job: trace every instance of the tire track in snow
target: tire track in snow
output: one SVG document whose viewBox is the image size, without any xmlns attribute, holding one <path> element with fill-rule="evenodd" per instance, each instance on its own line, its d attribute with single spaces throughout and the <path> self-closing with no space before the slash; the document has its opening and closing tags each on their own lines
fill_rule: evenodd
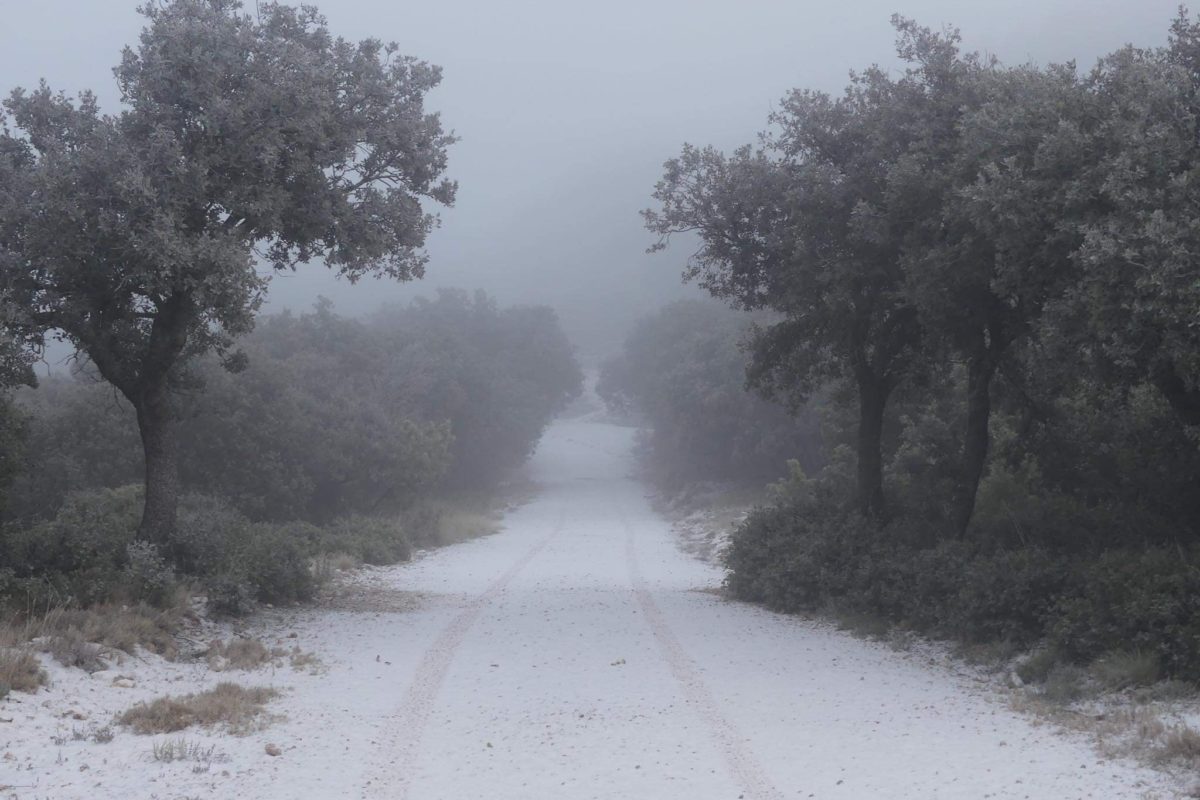
<svg viewBox="0 0 1200 800">
<path fill-rule="evenodd" d="M 363 797 L 381 800 L 405 800 L 408 795 L 417 752 L 426 725 L 459 647 L 488 604 L 497 597 L 562 530 L 565 513 L 560 513 L 551 533 L 526 552 L 484 591 L 468 602 L 426 651 L 416 669 L 412 682 L 391 722 L 384 729 L 377 752 L 376 764 L 363 791 Z"/>
<path fill-rule="evenodd" d="M 626 560 L 635 596 L 671 673 L 681 688 L 687 701 L 707 726 L 736 782 L 745 790 L 745 796 L 757 800 L 783 800 L 783 795 L 766 774 L 758 760 L 746 745 L 745 740 L 734 724 L 723 715 L 717 702 L 708 688 L 693 661 L 671 629 L 641 574 L 637 558 L 634 530 L 623 516 L 622 523 L 626 530 Z"/>
</svg>

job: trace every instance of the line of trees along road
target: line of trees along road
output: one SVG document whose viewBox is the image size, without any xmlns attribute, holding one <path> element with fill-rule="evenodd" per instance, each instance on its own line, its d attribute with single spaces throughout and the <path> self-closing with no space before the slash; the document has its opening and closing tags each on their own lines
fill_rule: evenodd
<svg viewBox="0 0 1200 800">
<path fill-rule="evenodd" d="M 301 556 L 344 552 L 372 563 L 398 561 L 412 544 L 430 543 L 442 499 L 485 495 L 507 480 L 532 451 L 547 424 L 581 391 L 582 374 L 554 313 L 545 307 L 500 308 L 486 295 L 444 290 L 434 298 L 383 309 L 365 321 L 338 316 L 324 300 L 311 313 L 266 315 L 239 343 L 248 358 L 244 370 L 231 374 L 214 354 L 188 363 L 191 391 L 180 394 L 178 446 L 184 517 L 158 553 L 183 577 L 225 580 L 228 557 L 257 536 L 278 552 L 300 551 Z M 91 371 L 55 377 L 16 393 L 1 420 L 10 433 L 0 548 L 0 597 L 82 601 L 107 599 L 130 565 L 127 545 L 133 541 L 144 466 L 134 408 Z M 81 575 L 99 563 L 108 571 L 83 580 Z M 252 591 L 255 576 L 238 576 Z"/>
<path fill-rule="evenodd" d="M 797 405 L 819 390 L 830 398 L 831 464 L 815 477 L 798 475 L 781 485 L 778 504 L 751 517 L 729 551 L 734 592 L 785 608 L 850 607 L 960 636 L 1033 640 L 1048 636 L 1074 658 L 1096 657 L 1105 647 L 1142 649 L 1177 674 L 1200 676 L 1196 598 L 1200 588 L 1200 145 L 1200 24 L 1181 12 L 1165 48 L 1121 48 L 1084 73 L 1073 64 L 1008 66 L 961 49 L 959 37 L 895 17 L 901 72 L 872 67 L 855 74 L 841 96 L 797 89 L 782 100 L 759 144 L 726 153 L 690 145 L 667 164 L 644 220 L 662 246 L 685 231 L 699 239 L 685 276 L 737 308 L 772 314 L 749 341 L 748 380 L 758 391 Z"/>
<path fill-rule="evenodd" d="M 652 478 L 665 489 L 677 490 L 695 482 L 717 482 L 747 487 L 780 477 L 792 459 L 811 472 L 821 468 L 825 455 L 816 414 L 808 409 L 789 411 L 778 403 L 745 391 L 746 356 L 738 344 L 751 332 L 754 318 L 712 302 L 678 301 L 636 322 L 620 353 L 602 365 L 596 391 L 612 412 L 633 416 L 646 426 L 645 454 Z"/>
</svg>

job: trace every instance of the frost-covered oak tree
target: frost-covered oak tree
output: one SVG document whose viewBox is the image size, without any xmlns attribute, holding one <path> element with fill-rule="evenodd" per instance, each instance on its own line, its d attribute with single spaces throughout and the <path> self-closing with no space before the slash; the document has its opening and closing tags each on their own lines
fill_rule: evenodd
<svg viewBox="0 0 1200 800">
<path fill-rule="evenodd" d="M 951 43 L 896 17 L 903 54 L 911 65 L 898 79 L 877 67 L 855 75 L 841 98 L 799 89 L 789 94 L 771 119 L 778 132 L 763 136 L 764 147 L 744 146 L 727 155 L 714 149 L 686 146 L 680 156 L 669 161 L 653 195 L 660 207 L 643 212 L 647 227 L 661 238 L 655 248 L 663 248 L 673 234 L 691 232 L 700 240 L 684 275 L 740 309 L 773 311 L 774 321 L 756 330 L 750 343 L 749 383 L 797 405 L 818 387 L 835 380 L 850 383 L 858 396 L 857 489 L 859 509 L 870 517 L 884 514 L 882 435 L 886 408 L 892 393 L 922 366 L 922 333 L 916 308 L 905 294 L 902 258 L 911 220 L 927 203 L 926 198 L 893 191 L 897 182 L 915 168 L 913 152 L 935 133 L 924 110 L 931 102 L 923 66 Z"/>
<path fill-rule="evenodd" d="M 117 114 L 102 114 L 93 95 L 84 92 L 76 102 L 46 86 L 10 94 L 0 136 L 0 277 L 8 326 L 17 336 L 65 339 L 133 404 L 144 446 L 146 493 L 141 535 L 160 542 L 174 530 L 178 490 L 176 399 L 189 359 L 213 350 L 236 368 L 235 336 L 250 330 L 269 275 L 317 258 L 351 280 L 368 274 L 406 280 L 423 275 L 425 238 L 437 221 L 421 200 L 452 204 L 456 185 L 443 179 L 450 136 L 424 107 L 424 97 L 440 81 L 440 71 L 375 40 L 352 42 L 332 37 L 317 10 L 264 3 L 251 16 L 232 0 L 165 0 L 140 8 L 147 21 L 136 49 L 128 47 L 115 71 L 123 103 Z"/>
</svg>

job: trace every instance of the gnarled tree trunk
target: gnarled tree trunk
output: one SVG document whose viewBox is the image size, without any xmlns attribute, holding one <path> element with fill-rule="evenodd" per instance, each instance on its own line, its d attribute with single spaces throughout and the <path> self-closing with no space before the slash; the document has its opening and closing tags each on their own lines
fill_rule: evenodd
<svg viewBox="0 0 1200 800">
<path fill-rule="evenodd" d="M 953 524 L 959 536 L 964 535 L 973 515 L 979 486 L 989 450 L 990 388 L 997 366 L 996 360 L 991 353 L 984 353 L 971 358 L 968 363 L 967 396 L 967 411 L 962 459 L 955 495 Z"/>
<path fill-rule="evenodd" d="M 884 511 L 882 440 L 884 414 L 890 389 L 887 382 L 871 376 L 861 375 L 858 380 L 859 400 L 859 422 L 857 452 L 857 492 L 860 511 L 866 516 L 876 519 L 882 518 Z"/>
<path fill-rule="evenodd" d="M 1151 373 L 1154 382 L 1168 402 L 1181 421 L 1190 426 L 1200 425 L 1200 388 L 1190 387 L 1178 373 L 1173 363 L 1168 361 L 1161 364 Z"/>
<path fill-rule="evenodd" d="M 145 494 L 143 515 L 139 530 L 140 538 L 158 545 L 166 544 L 175 529 L 179 494 L 177 420 L 171 378 L 184 352 L 196 316 L 185 294 L 177 293 L 160 302 L 140 358 L 135 361 L 95 330 L 84 329 L 75 333 L 101 374 L 122 393 L 134 408 L 143 445 L 145 464 Z"/>
<path fill-rule="evenodd" d="M 143 515 L 139 531 L 140 538 L 158 545 L 166 545 L 176 526 L 179 491 L 178 462 L 178 443 L 175 414 L 166 380 L 156 382 L 139 393 L 134 403 L 145 455 L 145 497 Z"/>
</svg>

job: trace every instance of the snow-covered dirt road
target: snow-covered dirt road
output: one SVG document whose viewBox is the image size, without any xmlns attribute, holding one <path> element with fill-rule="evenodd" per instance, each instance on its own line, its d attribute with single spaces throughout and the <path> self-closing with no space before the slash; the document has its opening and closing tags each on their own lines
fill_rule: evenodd
<svg viewBox="0 0 1200 800">
<path fill-rule="evenodd" d="M 227 756 L 206 773 L 191 773 L 183 765 L 148 763 L 146 738 L 123 733 L 104 750 L 66 749 L 66 766 L 55 774 L 52 753 L 21 776 L 39 788 L 17 797 L 264 798 L 431 800 L 718 800 L 796 798 L 1043 798 L 1047 799 L 1175 797 L 1171 778 L 1126 762 L 1103 760 L 1086 742 L 1036 726 L 970 680 L 918 656 L 859 640 L 819 623 L 781 616 L 717 597 L 720 571 L 679 551 L 669 524 L 652 511 L 645 488 L 631 477 L 633 430 L 596 422 L 562 421 L 550 429 L 531 464 L 538 496 L 508 515 L 501 534 L 428 554 L 414 563 L 373 573 L 383 604 L 371 610 L 304 610 L 282 620 L 304 648 L 318 651 L 329 667 L 323 675 L 258 676 L 288 691 L 276 705 L 288 718 L 242 739 L 197 734 Z M 281 757 L 263 756 L 264 742 L 278 744 Z"/>
<path fill-rule="evenodd" d="M 508 517 L 504 534 L 430 557 L 408 575 L 408 588 L 458 595 L 455 612 L 429 644 L 414 641 L 416 617 L 400 618 L 388 648 L 422 654 L 401 680 L 406 690 L 378 737 L 366 775 L 371 797 L 449 800 L 516 798 L 921 798 L 1128 798 L 1169 794 L 1167 782 L 1151 772 L 1101 760 L 1087 745 L 1033 726 L 961 679 L 910 656 L 811 623 L 724 601 L 712 592 L 722 578 L 718 571 L 679 552 L 667 523 L 652 513 L 644 488 L 631 478 L 631 430 L 587 422 L 560 422 L 549 432 L 532 464 L 541 495 Z"/>
</svg>

